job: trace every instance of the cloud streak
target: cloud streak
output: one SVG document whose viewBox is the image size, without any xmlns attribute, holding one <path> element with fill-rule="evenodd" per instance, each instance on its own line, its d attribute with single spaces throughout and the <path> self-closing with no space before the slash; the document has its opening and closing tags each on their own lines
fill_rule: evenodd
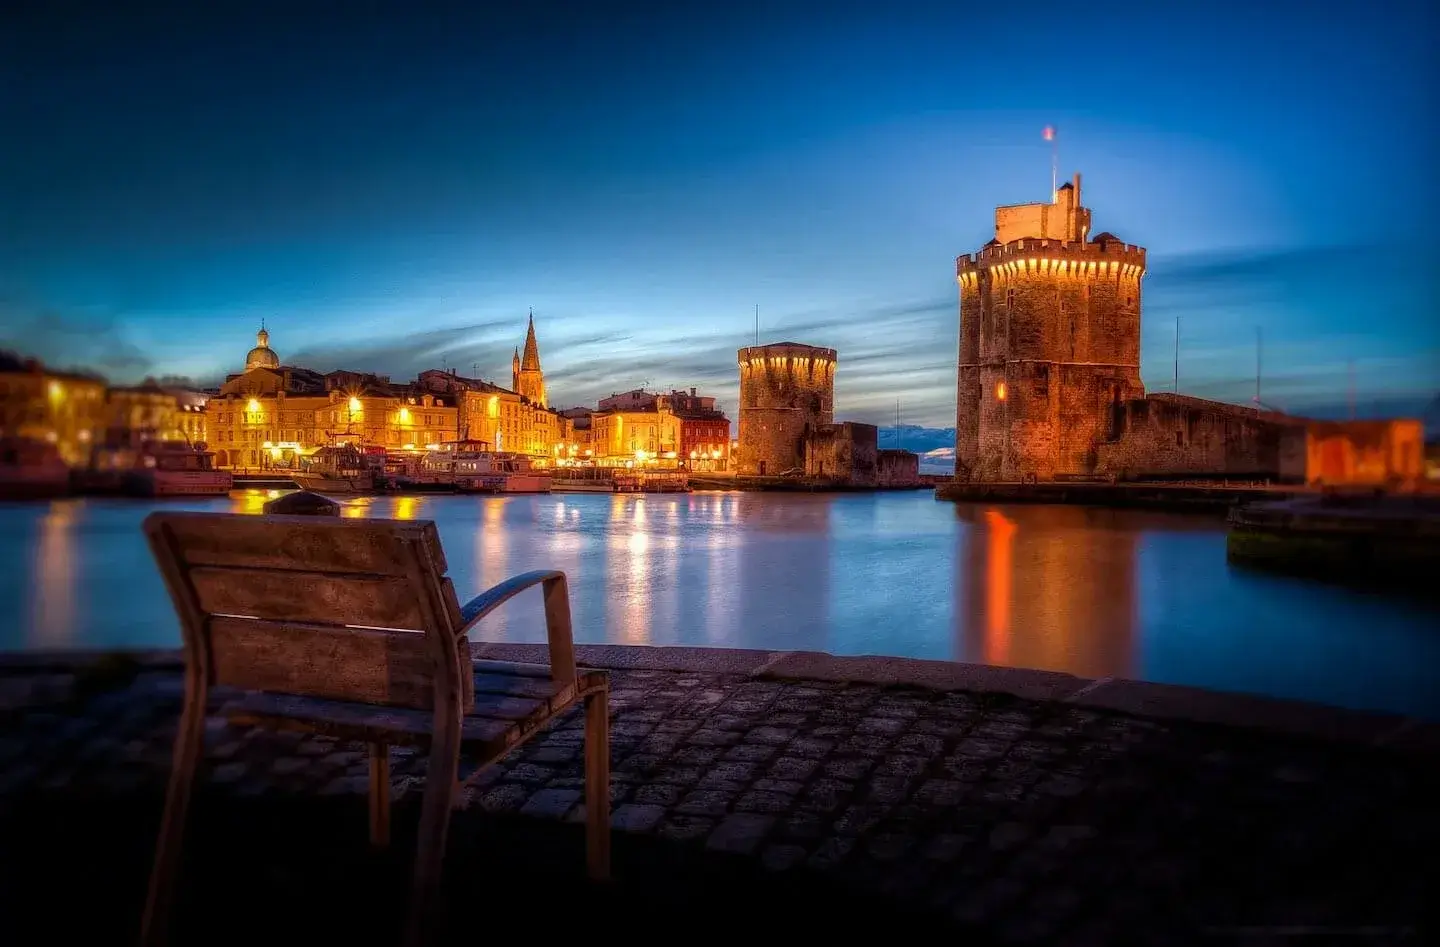
<svg viewBox="0 0 1440 947">
<path fill-rule="evenodd" d="M 150 371 L 154 367 L 151 358 L 132 341 L 118 320 L 108 313 L 62 312 L 52 309 L 26 312 L 15 300 L 0 300 L 0 348 L 9 348 L 40 359 L 49 365 L 62 369 L 81 369 L 128 380 Z"/>
</svg>

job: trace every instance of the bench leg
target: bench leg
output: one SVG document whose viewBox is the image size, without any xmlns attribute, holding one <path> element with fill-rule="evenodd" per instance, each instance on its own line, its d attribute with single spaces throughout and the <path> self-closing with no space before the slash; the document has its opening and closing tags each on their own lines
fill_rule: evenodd
<svg viewBox="0 0 1440 947">
<path fill-rule="evenodd" d="M 182 860 L 184 831 L 197 770 L 202 756 L 207 692 L 204 682 L 187 681 L 186 697 L 175 741 L 165 807 L 142 920 L 141 945 L 157 947 L 167 941 L 177 874 Z"/>
<path fill-rule="evenodd" d="M 391 788 L 389 745 L 381 742 L 372 742 L 369 746 L 369 818 L 370 840 L 372 847 L 379 849 L 387 848 L 390 840 Z"/>
<path fill-rule="evenodd" d="M 610 760 L 608 718 L 608 690 L 602 689 L 585 697 L 585 780 L 587 835 L 587 866 L 591 880 L 604 881 L 610 876 L 610 803 L 609 782 Z"/>
<path fill-rule="evenodd" d="M 449 826 L 457 789 L 460 741 L 460 718 L 458 709 L 453 718 L 437 713 L 436 728 L 429 758 L 419 827 L 411 897 L 404 943 L 409 947 L 420 947 L 430 942 L 441 880 Z"/>
</svg>

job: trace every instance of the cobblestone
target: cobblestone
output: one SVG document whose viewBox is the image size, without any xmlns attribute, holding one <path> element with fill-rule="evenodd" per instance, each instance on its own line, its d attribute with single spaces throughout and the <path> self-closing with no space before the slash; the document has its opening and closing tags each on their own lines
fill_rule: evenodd
<svg viewBox="0 0 1440 947">
<path fill-rule="evenodd" d="M 1106 942 L 1148 932 L 1157 940 L 1182 939 L 1215 925 L 1376 923 L 1374 905 L 1387 905 L 1385 923 L 1415 924 L 1424 903 L 1424 881 L 1406 866 L 1423 864 L 1440 843 L 1440 778 L 1416 756 L 1227 728 L 1146 719 L 1073 706 L 1004 697 L 837 683 L 757 681 L 714 674 L 613 671 L 611 821 L 615 830 L 748 859 L 776 872 L 819 872 L 977 925 L 1002 939 L 1021 943 Z M 66 703 L 64 682 L 6 683 L 0 729 L 0 802 L 27 791 L 78 785 L 103 792 L 162 791 L 178 707 L 177 675 L 154 672 L 120 690 Z M 207 724 L 207 778 L 216 791 L 236 794 L 362 796 L 368 788 L 366 747 L 319 738 L 239 730 L 213 719 Z M 472 779 L 463 802 L 470 809 L 556 822 L 583 820 L 583 731 L 574 715 Z M 422 788 L 426 756 L 395 750 L 391 762 L 398 792 Z"/>
</svg>

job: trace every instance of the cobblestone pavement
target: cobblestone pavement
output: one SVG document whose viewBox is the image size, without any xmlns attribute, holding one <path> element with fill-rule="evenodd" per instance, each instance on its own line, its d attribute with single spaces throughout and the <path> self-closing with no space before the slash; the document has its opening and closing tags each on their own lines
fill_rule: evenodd
<svg viewBox="0 0 1440 947">
<path fill-rule="evenodd" d="M 749 856 L 774 872 L 812 872 L 989 930 L 1003 941 L 1075 944 L 1217 936 L 1231 943 L 1262 930 L 1367 931 L 1385 942 L 1421 923 L 1423 872 L 1440 843 L 1437 771 L 1420 756 L 1222 727 L 1160 721 L 1002 695 L 659 671 L 612 671 L 613 825 L 688 848 Z M 166 773 L 182 684 L 172 671 L 147 671 L 109 691 L 63 674 L 0 677 L 0 807 L 32 790 L 87 788 L 117 793 L 160 786 Z M 364 747 L 299 735 L 238 731 L 214 719 L 208 731 L 209 781 L 221 791 L 242 796 L 363 794 L 367 788 Z M 469 810 L 556 820 L 582 820 L 581 720 L 572 714 L 504 762 L 478 775 L 466 801 Z M 397 753 L 393 769 L 399 793 L 413 793 L 423 778 L 424 758 Z"/>
</svg>

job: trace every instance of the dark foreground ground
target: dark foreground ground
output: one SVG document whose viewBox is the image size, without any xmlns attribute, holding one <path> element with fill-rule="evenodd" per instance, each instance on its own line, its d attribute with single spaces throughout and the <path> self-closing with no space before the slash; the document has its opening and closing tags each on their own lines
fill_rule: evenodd
<svg viewBox="0 0 1440 947">
<path fill-rule="evenodd" d="M 456 820 L 447 866 L 449 942 L 600 938 L 633 942 L 797 938 L 812 942 L 943 937 L 946 943 L 1150 944 L 1391 943 L 1422 939 L 1440 830 L 1434 757 L 1326 734 L 1310 737 L 1139 716 L 1066 701 L 941 689 L 684 670 L 615 670 L 612 706 L 616 883 L 601 889 L 582 881 L 580 720 L 569 718 L 502 764 L 481 774 Z M 174 670 L 95 674 L 11 669 L 0 674 L 0 920 L 4 943 L 111 944 L 132 940 L 153 848 L 179 697 Z M 210 728 L 207 784 L 193 820 L 178 923 L 182 944 L 391 943 L 403 903 L 424 759 L 396 756 L 396 839 L 388 857 L 366 851 L 363 748 L 323 740 L 234 730 L 217 720 Z"/>
</svg>

